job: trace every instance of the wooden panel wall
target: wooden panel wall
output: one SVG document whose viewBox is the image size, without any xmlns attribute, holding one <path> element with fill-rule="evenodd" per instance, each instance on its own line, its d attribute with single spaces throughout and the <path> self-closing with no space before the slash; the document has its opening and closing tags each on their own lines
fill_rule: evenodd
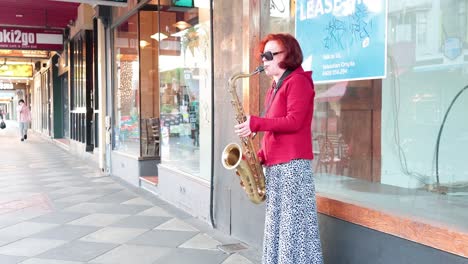
<svg viewBox="0 0 468 264">
<path fill-rule="evenodd" d="M 344 140 L 350 144 L 350 159 L 349 172 L 348 176 L 374 182 L 380 181 L 381 131 L 381 80 L 368 80 L 364 81 L 355 81 L 349 83 L 345 94 L 341 100 L 341 108 L 340 125 Z"/>
</svg>

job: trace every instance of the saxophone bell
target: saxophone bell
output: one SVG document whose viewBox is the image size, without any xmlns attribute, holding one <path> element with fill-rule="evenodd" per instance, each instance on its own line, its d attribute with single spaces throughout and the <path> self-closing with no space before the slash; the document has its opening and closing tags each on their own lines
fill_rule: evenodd
<svg viewBox="0 0 468 264">
<path fill-rule="evenodd" d="M 225 169 L 230 170 L 235 169 L 239 164 L 242 160 L 242 150 L 240 146 L 238 144 L 234 143 L 229 143 L 224 149 L 222 153 L 222 164 Z"/>
<path fill-rule="evenodd" d="M 243 153 L 240 145 L 236 143 L 229 143 L 224 149 L 222 153 L 222 163 L 225 169 L 230 170 L 236 170 L 236 174 L 240 179 L 240 184 L 246 193 L 249 198 L 253 203 L 258 204 L 262 203 L 265 199 L 265 194 L 264 177 L 263 172 L 258 175 L 254 175 L 255 169 L 253 170 L 251 166 L 246 158 Z M 257 178 L 261 177 L 261 179 Z"/>
</svg>

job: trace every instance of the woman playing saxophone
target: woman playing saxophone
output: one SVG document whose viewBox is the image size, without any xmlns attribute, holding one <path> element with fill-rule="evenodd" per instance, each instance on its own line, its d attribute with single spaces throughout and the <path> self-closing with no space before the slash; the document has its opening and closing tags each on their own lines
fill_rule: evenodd
<svg viewBox="0 0 468 264">
<path fill-rule="evenodd" d="M 248 116 L 246 121 L 235 126 L 235 132 L 241 137 L 247 137 L 256 132 L 264 132 L 261 148 L 258 152 L 258 157 L 265 168 L 266 188 L 266 215 L 262 263 L 267 264 L 312 264 L 323 263 L 316 207 L 314 179 L 311 164 L 313 157 L 311 137 L 311 126 L 313 111 L 315 91 L 311 72 L 305 72 L 301 66 L 303 58 L 301 49 L 296 39 L 288 34 L 270 34 L 263 39 L 259 45 L 265 73 L 273 78 L 273 83 L 265 98 L 263 116 Z"/>
</svg>

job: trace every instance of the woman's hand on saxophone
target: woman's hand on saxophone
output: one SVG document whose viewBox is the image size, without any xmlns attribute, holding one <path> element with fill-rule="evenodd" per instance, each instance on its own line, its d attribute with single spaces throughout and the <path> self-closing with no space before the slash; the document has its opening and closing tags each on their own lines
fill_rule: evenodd
<svg viewBox="0 0 468 264">
<path fill-rule="evenodd" d="M 243 137 L 247 137 L 252 134 L 252 131 L 250 129 L 250 116 L 246 116 L 246 121 L 240 124 L 236 125 L 235 126 L 235 132 L 238 136 Z"/>
</svg>

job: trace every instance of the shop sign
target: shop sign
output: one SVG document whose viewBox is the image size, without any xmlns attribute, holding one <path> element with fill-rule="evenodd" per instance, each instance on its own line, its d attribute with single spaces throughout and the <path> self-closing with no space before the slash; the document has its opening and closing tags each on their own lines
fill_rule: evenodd
<svg viewBox="0 0 468 264">
<path fill-rule="evenodd" d="M 48 29 L 30 28 L 12 27 L 8 27 L 0 26 L 0 49 L 8 49 L 31 50 L 31 49 L 38 50 L 63 50 L 63 31 L 58 29 Z"/>
<path fill-rule="evenodd" d="M 0 50 L 0 56 L 3 57 L 14 57 L 41 58 L 49 58 L 50 54 L 50 52 L 49 51 L 41 50 Z"/>
<path fill-rule="evenodd" d="M 305 70 L 312 70 L 314 82 L 319 83 L 381 78 L 385 78 L 386 72 L 386 52 L 387 0 L 298 0 L 296 4 L 296 36 L 302 49 L 304 57 L 303 66 Z"/>
<path fill-rule="evenodd" d="M 0 90 L 12 90 L 14 88 L 12 83 L 6 83 L 0 82 Z"/>
<path fill-rule="evenodd" d="M 1 66 L 0 69 L 0 77 L 32 77 L 33 73 L 33 68 L 31 64 L 6 64 Z"/>
</svg>

